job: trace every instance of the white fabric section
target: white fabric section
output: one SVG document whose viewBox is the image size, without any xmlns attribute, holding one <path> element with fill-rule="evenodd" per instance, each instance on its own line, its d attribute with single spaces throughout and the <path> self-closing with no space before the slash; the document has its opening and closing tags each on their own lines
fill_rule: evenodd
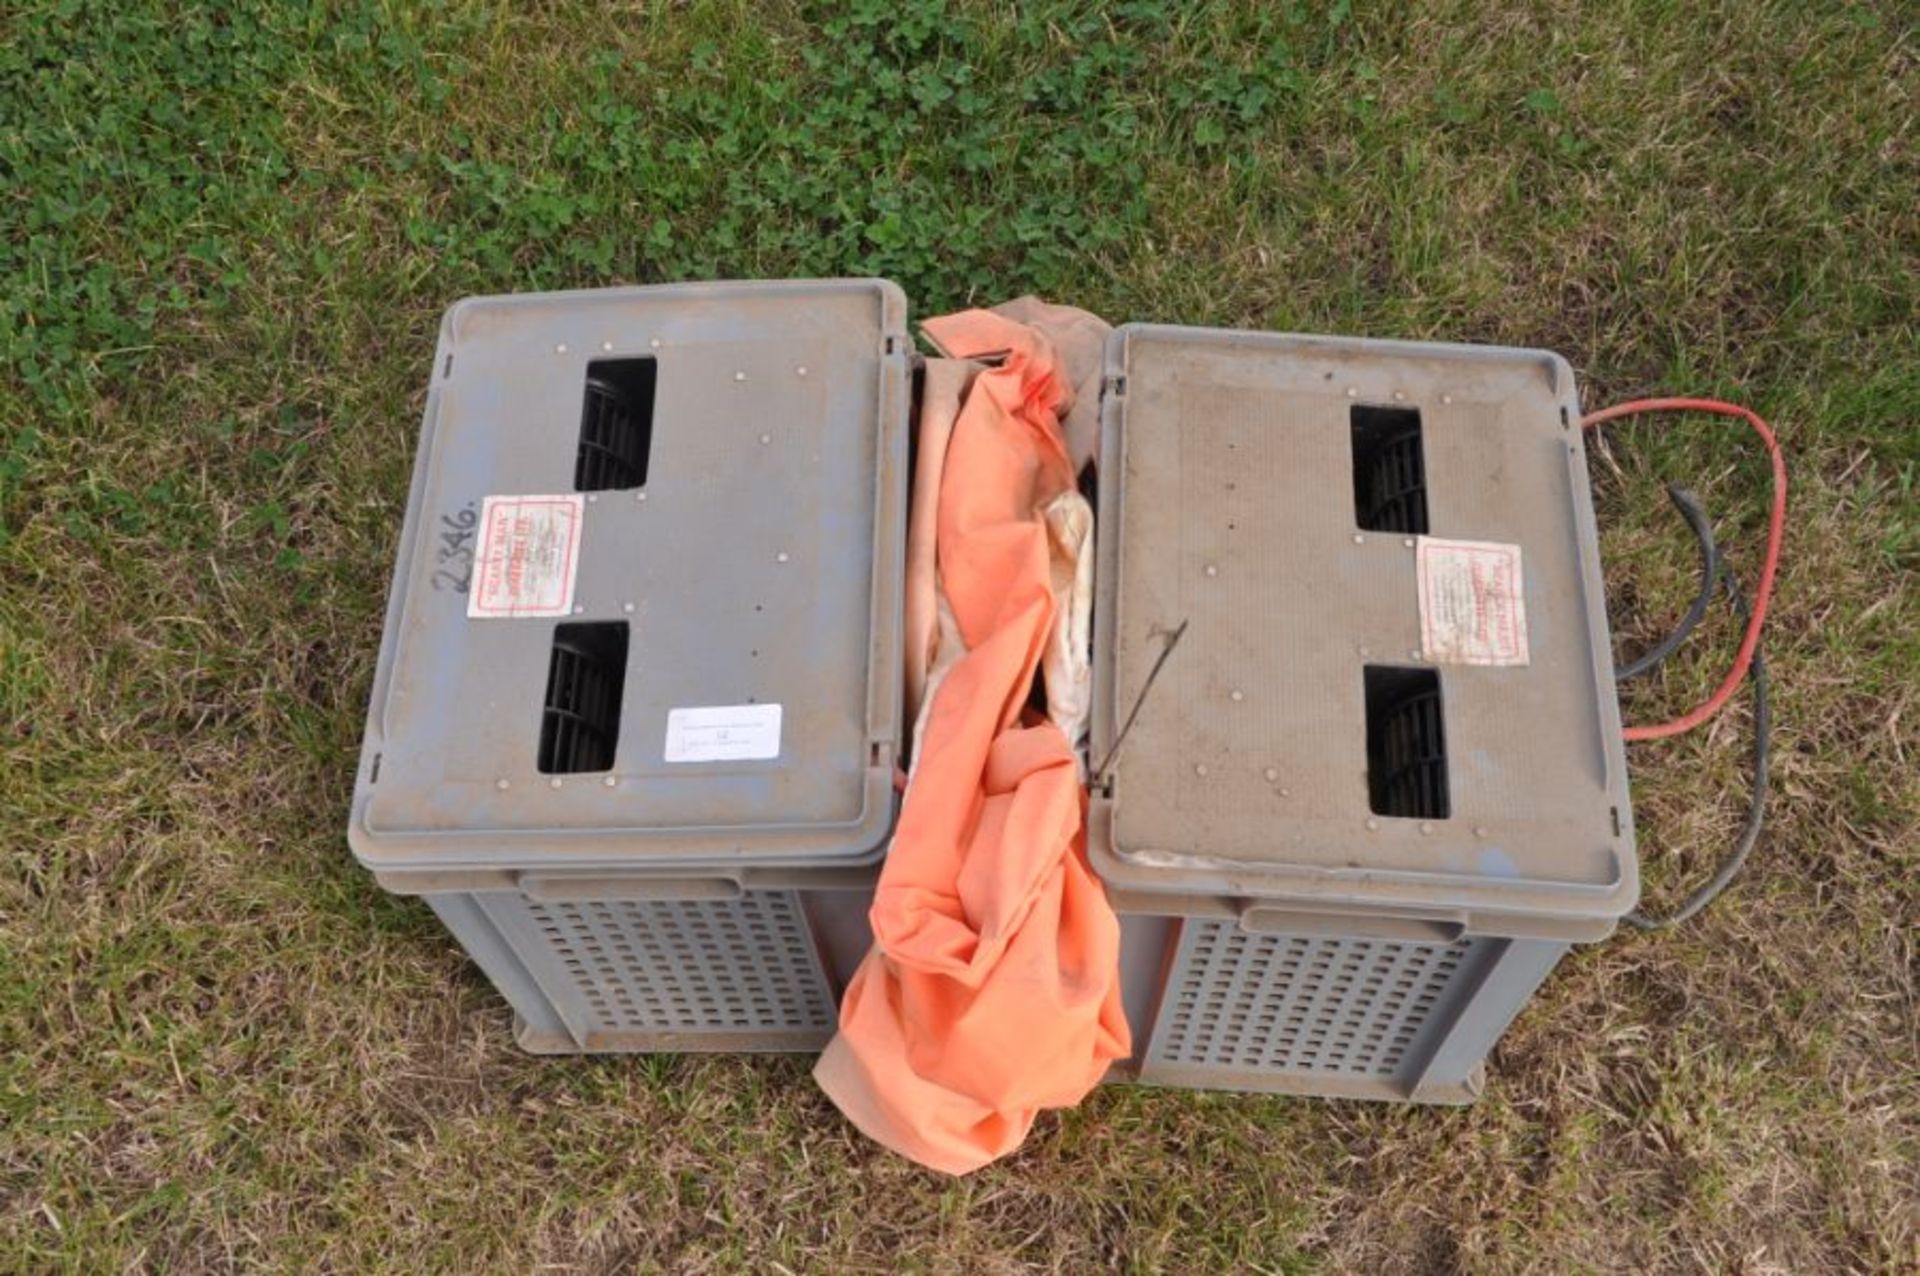
<svg viewBox="0 0 1920 1276">
<path fill-rule="evenodd" d="M 918 447 L 909 514 L 903 617 L 905 681 L 905 714 L 910 725 L 918 719 L 927 691 L 927 679 L 940 637 L 937 613 L 937 513 L 946 451 L 966 394 L 980 365 L 971 361 L 932 359 L 925 364 L 917 425 Z"/>
<path fill-rule="evenodd" d="M 1083 747 L 1091 706 L 1091 616 L 1094 580 L 1093 536 L 1095 519 L 1091 505 L 1075 490 L 1056 496 L 1042 511 L 1049 536 L 1051 587 L 1056 607 L 1055 622 L 1041 663 L 1050 719 L 1061 728 L 1079 756 L 1083 775 L 1087 769 Z"/>
</svg>

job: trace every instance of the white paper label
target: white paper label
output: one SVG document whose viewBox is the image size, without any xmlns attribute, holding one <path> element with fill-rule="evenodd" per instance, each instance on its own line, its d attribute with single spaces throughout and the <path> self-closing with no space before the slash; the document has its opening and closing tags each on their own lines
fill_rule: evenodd
<svg viewBox="0 0 1920 1276">
<path fill-rule="evenodd" d="M 1513 544 L 1474 542 L 1422 537 L 1417 540 L 1416 561 L 1423 657 L 1433 661 L 1489 666 L 1526 666 L 1530 662 L 1520 546 Z"/>
<path fill-rule="evenodd" d="M 771 759 L 779 756 L 782 716 L 781 704 L 751 704 L 747 705 L 674 708 L 669 711 L 664 758 L 667 763 L 681 763 Z"/>
<path fill-rule="evenodd" d="M 583 522 L 584 496 L 576 493 L 559 495 L 486 496 L 482 507 L 467 614 L 471 618 L 512 618 L 561 616 L 571 613 Z"/>
</svg>

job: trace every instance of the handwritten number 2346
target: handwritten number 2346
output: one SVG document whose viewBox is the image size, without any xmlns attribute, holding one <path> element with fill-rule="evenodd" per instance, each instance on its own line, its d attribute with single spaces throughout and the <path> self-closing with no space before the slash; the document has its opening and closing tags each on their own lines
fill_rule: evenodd
<svg viewBox="0 0 1920 1276">
<path fill-rule="evenodd" d="M 472 505 L 467 505 L 453 514 L 441 514 L 436 551 L 437 566 L 431 577 L 434 589 L 452 589 L 463 594 L 469 591 L 473 562 L 473 552 L 478 516 Z"/>
</svg>

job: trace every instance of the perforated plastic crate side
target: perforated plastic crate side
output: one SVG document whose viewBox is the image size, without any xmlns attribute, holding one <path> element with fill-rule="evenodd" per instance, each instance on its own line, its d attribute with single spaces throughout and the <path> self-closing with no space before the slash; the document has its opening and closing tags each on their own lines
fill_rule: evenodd
<svg viewBox="0 0 1920 1276">
<path fill-rule="evenodd" d="M 1568 945 L 1554 941 L 1469 937 L 1442 944 L 1364 936 L 1254 934 L 1225 919 L 1185 918 L 1179 922 L 1138 1073 L 1143 1082 L 1175 1086 L 1440 1103 L 1469 1103 L 1480 1093 L 1483 1059 Z"/>
<path fill-rule="evenodd" d="M 824 1046 L 837 1021 L 834 983 L 801 891 L 763 891 L 726 899 L 591 899 L 540 902 L 512 892 L 428 897 L 438 913 L 515 1010 L 518 1042 L 536 1054 L 646 1051 L 814 1051 Z"/>
</svg>

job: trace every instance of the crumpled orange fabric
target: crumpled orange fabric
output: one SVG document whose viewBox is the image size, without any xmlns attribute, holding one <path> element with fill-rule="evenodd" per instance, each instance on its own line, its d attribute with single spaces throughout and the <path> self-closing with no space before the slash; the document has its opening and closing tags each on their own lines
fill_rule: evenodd
<svg viewBox="0 0 1920 1276">
<path fill-rule="evenodd" d="M 1074 483 L 1059 421 L 1073 394 L 1047 341 L 1034 328 L 976 309 L 927 322 L 929 336 L 954 358 L 1001 358 L 978 374 L 948 442 L 936 519 L 939 582 L 966 649 L 934 689 L 916 762 L 870 915 L 876 943 L 846 990 L 837 1034 L 817 1063 L 814 1076 L 840 1109 L 874 1140 L 929 1167 L 955 1174 L 967 1173 L 1019 1147 L 1041 1109 L 1077 1104 L 1132 1047 L 1119 993 L 1119 924 L 1085 858 L 1085 799 L 1071 746 L 1060 727 L 1026 708 L 1032 682 L 1053 628 L 1055 608 L 1044 506 Z"/>
</svg>

